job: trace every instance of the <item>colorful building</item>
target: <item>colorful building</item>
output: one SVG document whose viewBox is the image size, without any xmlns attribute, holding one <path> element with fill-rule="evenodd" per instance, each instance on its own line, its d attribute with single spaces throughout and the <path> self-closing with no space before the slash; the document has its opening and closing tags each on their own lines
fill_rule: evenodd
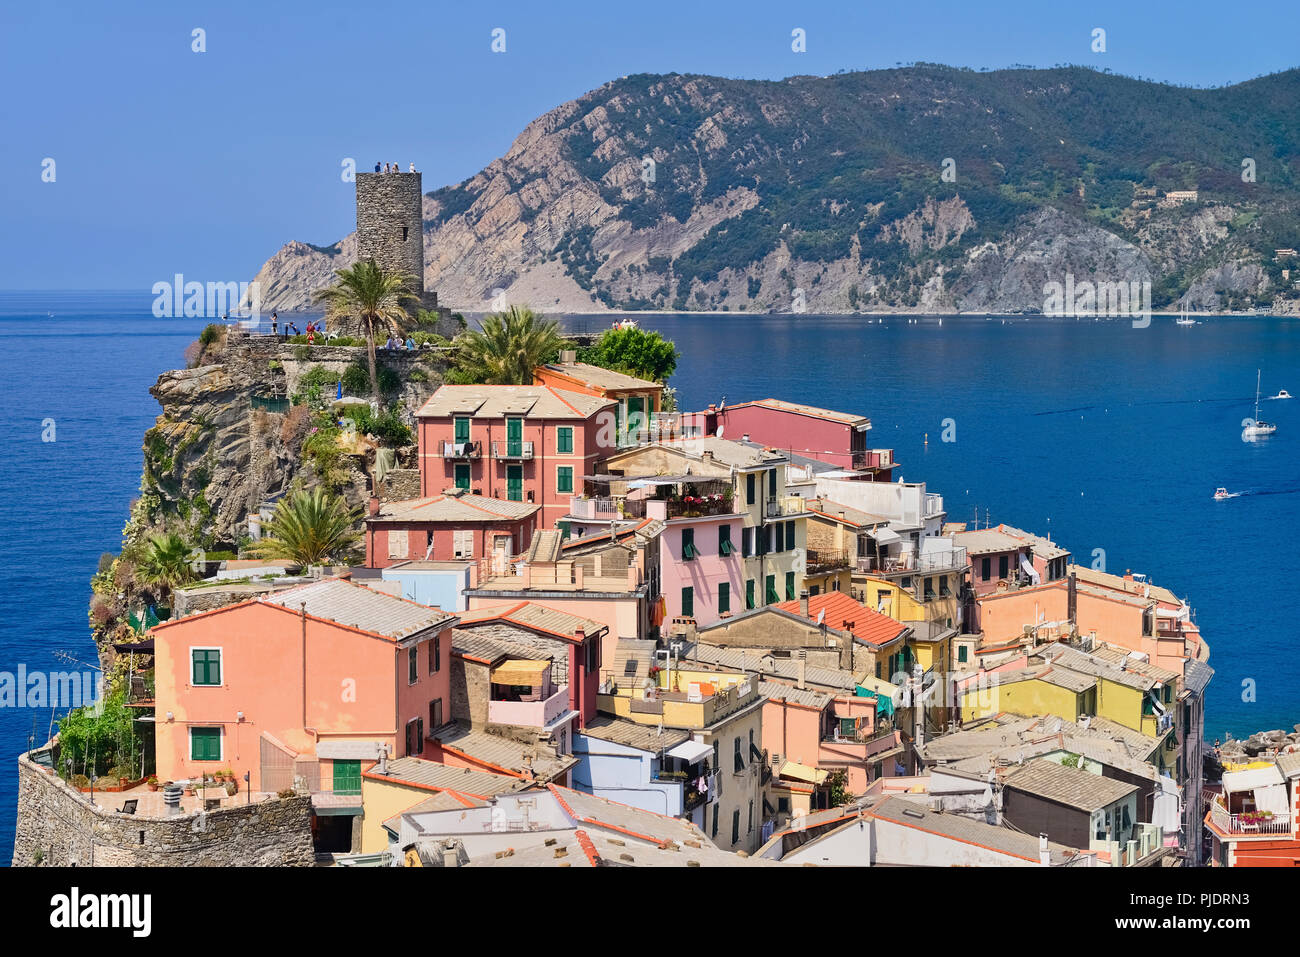
<svg viewBox="0 0 1300 957">
<path fill-rule="evenodd" d="M 663 388 L 662 384 L 645 380 L 613 370 L 578 362 L 573 351 L 561 353 L 561 361 L 538 367 L 534 372 L 534 384 L 562 391 L 574 392 L 617 403 L 617 443 L 621 448 L 649 440 L 657 431 Z"/>
<path fill-rule="evenodd" d="M 451 488 L 442 494 L 414 500 L 381 502 L 371 498 L 365 534 L 367 568 L 382 568 L 409 560 L 474 561 L 487 557 L 502 565 L 528 547 L 540 517 L 541 509 L 538 505 L 470 494 L 463 488 Z"/>
<path fill-rule="evenodd" d="M 1262 756 L 1248 764 L 1224 772 L 1220 791 L 1212 799 L 1203 820 L 1211 842 L 1210 865 L 1224 867 L 1300 867 L 1300 751 Z"/>
</svg>

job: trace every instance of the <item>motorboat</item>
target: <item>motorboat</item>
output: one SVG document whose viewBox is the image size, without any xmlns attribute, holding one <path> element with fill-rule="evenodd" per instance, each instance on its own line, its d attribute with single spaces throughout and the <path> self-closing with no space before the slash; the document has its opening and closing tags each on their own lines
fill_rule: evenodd
<svg viewBox="0 0 1300 957">
<path fill-rule="evenodd" d="M 1271 397 L 1271 399 L 1289 399 L 1293 396 L 1286 390 L 1282 389 L 1275 395 Z"/>
<path fill-rule="evenodd" d="M 1225 500 L 1234 496 L 1223 487 L 1219 487 L 1215 491 L 1213 496 L 1214 500 Z"/>
</svg>

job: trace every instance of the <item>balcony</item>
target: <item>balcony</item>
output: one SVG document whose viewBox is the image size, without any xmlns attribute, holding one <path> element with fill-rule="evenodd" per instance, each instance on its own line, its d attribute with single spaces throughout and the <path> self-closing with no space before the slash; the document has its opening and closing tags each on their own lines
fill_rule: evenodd
<svg viewBox="0 0 1300 957">
<path fill-rule="evenodd" d="M 872 449 L 870 450 L 855 450 L 851 452 L 851 468 L 856 470 L 871 469 L 889 469 L 895 466 L 892 456 L 892 449 Z"/>
<path fill-rule="evenodd" d="M 442 441 L 442 457 L 448 459 L 470 460 L 481 457 L 481 446 L 478 441 L 458 442 Z"/>
<path fill-rule="evenodd" d="M 517 442 L 492 442 L 492 458 L 502 460 L 532 460 L 534 456 L 534 443 L 530 441 L 521 441 Z"/>
<path fill-rule="evenodd" d="M 678 498 L 669 499 L 664 502 L 666 519 L 682 518 L 691 518 L 715 515 L 727 515 L 734 514 L 731 495 L 720 493 L 709 494 L 688 494 Z"/>
<path fill-rule="evenodd" d="M 865 573 L 882 575 L 907 574 L 931 574 L 965 569 L 968 563 L 966 548 L 958 545 L 950 550 L 932 552 L 917 556 L 909 553 L 894 557 L 877 558 L 873 557 L 859 558 L 856 564 L 858 570 Z"/>
<path fill-rule="evenodd" d="M 520 701 L 490 700 L 488 704 L 488 723 L 538 728 L 546 728 L 556 721 L 568 710 L 569 698 L 568 686 L 561 686 L 547 698 L 536 701 Z"/>
<path fill-rule="evenodd" d="M 140 675 L 131 676 L 127 694 L 126 704 L 130 707 L 154 707 L 154 688 L 153 673 L 144 676 Z"/>
<path fill-rule="evenodd" d="M 571 518 L 597 521 L 607 521 L 630 518 L 644 518 L 646 514 L 646 500 L 611 497 L 576 497 L 571 500 L 570 514 Z"/>
<path fill-rule="evenodd" d="M 1229 812 L 1222 802 L 1222 795 L 1216 795 L 1210 805 L 1210 817 L 1214 826 L 1224 833 L 1235 836 L 1290 835 L 1292 824 L 1290 814 L 1253 811 L 1233 814 Z"/>
<path fill-rule="evenodd" d="M 769 518 L 778 518 L 798 515 L 807 511 L 807 501 L 800 496 L 788 496 L 786 497 L 775 497 L 766 499 L 764 511 L 765 516 Z"/>
<path fill-rule="evenodd" d="M 811 574 L 851 567 L 851 561 L 847 551 L 839 550 L 830 550 L 808 549 L 806 555 L 806 573 Z"/>
</svg>

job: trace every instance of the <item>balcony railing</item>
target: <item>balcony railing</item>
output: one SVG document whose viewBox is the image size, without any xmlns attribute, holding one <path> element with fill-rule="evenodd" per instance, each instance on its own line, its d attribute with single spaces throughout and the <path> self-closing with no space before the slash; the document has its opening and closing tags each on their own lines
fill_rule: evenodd
<svg viewBox="0 0 1300 957">
<path fill-rule="evenodd" d="M 732 498 L 719 494 L 717 495 L 700 495 L 666 500 L 666 514 L 669 519 L 685 517 L 697 517 L 715 515 L 733 514 Z"/>
<path fill-rule="evenodd" d="M 1223 804 L 1221 795 L 1216 795 L 1211 804 L 1211 818 L 1216 827 L 1229 834 L 1249 836 L 1262 835 L 1291 834 L 1291 819 L 1289 813 L 1274 814 L 1268 815 L 1264 812 L 1229 813 Z"/>
<path fill-rule="evenodd" d="M 778 518 L 783 516 L 796 515 L 807 511 L 807 501 L 795 495 L 782 498 L 767 498 L 765 504 L 765 515 L 769 518 Z"/>
<path fill-rule="evenodd" d="M 568 707 L 569 691 L 567 686 L 562 686 L 547 698 L 539 701 L 508 701 L 490 700 L 488 706 L 488 723 L 522 726 L 536 728 L 545 728 L 564 714 Z"/>
<path fill-rule="evenodd" d="M 646 499 L 627 499 L 616 497 L 597 497 L 579 498 L 575 497 L 571 501 L 570 515 L 575 518 L 594 520 L 612 520 L 622 518 L 643 518 L 646 514 Z"/>
<path fill-rule="evenodd" d="M 478 441 L 460 442 L 454 442 L 442 441 L 442 457 L 450 459 L 475 459 L 481 457 L 481 446 Z"/>
<path fill-rule="evenodd" d="M 521 441 L 517 442 L 492 442 L 492 457 L 496 459 L 508 460 L 512 459 L 523 460 L 531 460 L 534 456 L 534 443 L 530 441 Z"/>
<path fill-rule="evenodd" d="M 866 557 L 857 559 L 857 567 L 861 572 L 885 574 L 903 574 L 932 573 L 962 569 L 968 565 L 966 548 L 960 546 L 949 550 L 927 553 L 920 556 L 905 554 L 895 558 L 882 558 Z"/>
<path fill-rule="evenodd" d="M 834 569 L 850 567 L 850 558 L 847 551 L 839 550 L 829 550 L 807 549 L 806 572 L 812 573 Z"/>
</svg>

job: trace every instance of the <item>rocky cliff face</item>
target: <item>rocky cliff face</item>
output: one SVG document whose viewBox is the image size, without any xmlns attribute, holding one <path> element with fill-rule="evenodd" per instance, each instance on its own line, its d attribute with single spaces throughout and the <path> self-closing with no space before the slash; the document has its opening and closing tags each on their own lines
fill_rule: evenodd
<svg viewBox="0 0 1300 957">
<path fill-rule="evenodd" d="M 549 112 L 525 127 L 506 154 L 463 183 L 428 194 L 425 201 L 426 285 L 459 310 L 487 310 L 497 295 L 547 311 L 620 308 L 841 312 L 887 310 L 1041 311 L 1045 282 L 1081 277 L 1153 283 L 1157 308 L 1185 300 L 1202 309 L 1284 304 L 1297 294 L 1272 260 L 1273 248 L 1300 245 L 1296 166 L 1300 136 L 1285 117 L 1300 104 L 1300 75 L 1293 71 L 1223 90 L 1185 90 L 1077 69 L 982 73 L 919 65 L 908 69 L 762 82 L 679 75 L 624 77 Z M 296 308 L 355 255 L 354 236 L 325 248 L 290 242 L 259 271 L 266 307 Z M 1261 156 L 1259 181 L 1246 182 L 1222 164 L 1235 151 Z M 1168 191 L 1199 190 L 1192 203 L 1165 202 Z"/>
</svg>

